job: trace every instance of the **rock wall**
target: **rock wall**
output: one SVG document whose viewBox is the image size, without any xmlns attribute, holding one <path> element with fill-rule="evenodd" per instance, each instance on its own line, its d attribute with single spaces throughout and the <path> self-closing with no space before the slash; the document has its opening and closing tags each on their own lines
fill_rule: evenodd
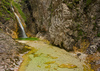
<svg viewBox="0 0 100 71">
<path fill-rule="evenodd" d="M 28 37 L 30 37 L 31 35 L 31 37 L 35 35 L 36 33 L 36 32 L 35 28 L 36 30 L 35 26 L 36 27 L 33 21 L 34 20 L 30 15 L 30 13 L 25 3 L 26 2 L 21 1 L 13 0 L 15 1 L 9 0 L 1 0 L 0 3 L 0 29 L 1 29 L 13 38 L 17 38 L 21 36 L 21 31 L 20 33 L 21 30 L 19 25 L 19 21 L 18 23 L 16 16 L 14 14 L 15 11 L 16 12 L 21 20 L 23 26 Z M 11 6 L 13 6 L 14 9 L 14 13 L 12 10 Z M 25 16 L 24 12 L 27 13 Z"/>
<path fill-rule="evenodd" d="M 16 2 L 14 3 L 12 2 L 14 7 L 17 9 L 26 24 L 26 28 L 25 28 L 27 36 L 29 37 L 33 37 L 31 36 L 35 35 L 38 37 L 46 38 L 47 39 L 51 41 L 51 43 L 57 46 L 59 46 L 67 50 L 72 50 L 74 45 L 80 48 L 81 48 L 80 42 L 81 44 L 82 40 L 86 39 L 91 43 L 92 40 L 96 37 L 100 37 L 100 5 L 100 0 L 19 0 L 21 1 L 13 0 Z M 11 6 L 8 4 L 11 3 L 11 0 L 3 0 L 1 1 L 0 1 L 0 15 L 1 15 L 0 18 L 2 24 L 0 24 L 3 29 L 13 37 L 18 37 L 18 25 L 15 17 L 11 9 Z M 5 29 L 9 28 L 11 30 L 9 32 Z M 1 13 L 3 13 L 2 15 Z M 12 34 L 11 32 L 12 30 Z M 5 27 L 2 27 L 3 26 Z M 12 36 L 13 35 L 15 36 Z"/>
<path fill-rule="evenodd" d="M 18 38 L 18 27 L 17 22 L 13 13 L 11 9 L 10 2 L 12 1 L 8 0 L 1 0 L 0 3 L 0 29 L 1 29 L 11 36 L 13 38 Z"/>
<path fill-rule="evenodd" d="M 41 36 L 49 40 L 55 45 L 62 47 L 68 50 L 72 50 L 73 46 L 77 43 L 79 46 L 77 47 L 81 47 L 80 46 L 79 44 L 80 44 L 82 39 L 88 39 L 90 41 L 95 37 L 100 37 L 100 10 L 99 6 L 100 1 L 98 0 L 29 0 L 30 5 L 32 9 L 32 15 L 35 19 L 35 23 L 37 24 L 37 28 L 36 26 L 38 32 L 37 36 L 39 37 Z"/>
<path fill-rule="evenodd" d="M 19 63 L 20 61 L 19 60 L 20 60 L 20 57 L 19 56 L 20 53 L 23 53 L 28 50 L 24 48 L 25 46 L 24 44 L 23 45 L 17 42 L 11 38 L 10 36 L 8 36 L 7 34 L 0 30 L 0 71 L 14 71 L 15 66 L 19 65 Z M 22 52 L 23 50 L 24 52 Z M 25 50 L 25 51 L 24 51 Z"/>
</svg>

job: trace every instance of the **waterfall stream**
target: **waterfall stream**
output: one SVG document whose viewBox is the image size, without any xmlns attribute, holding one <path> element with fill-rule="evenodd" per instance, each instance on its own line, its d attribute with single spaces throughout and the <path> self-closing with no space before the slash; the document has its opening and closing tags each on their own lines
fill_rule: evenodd
<svg viewBox="0 0 100 71">
<path fill-rule="evenodd" d="M 14 9 L 12 5 L 11 6 L 13 11 L 19 23 L 20 27 L 22 31 L 22 38 L 27 38 L 27 36 L 25 32 L 24 28 L 18 15 L 16 15 L 18 14 L 14 12 Z"/>
</svg>

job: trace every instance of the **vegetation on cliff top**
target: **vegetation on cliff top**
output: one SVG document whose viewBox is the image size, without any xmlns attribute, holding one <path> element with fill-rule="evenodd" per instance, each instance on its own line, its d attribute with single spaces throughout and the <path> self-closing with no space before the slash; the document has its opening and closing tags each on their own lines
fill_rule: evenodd
<svg viewBox="0 0 100 71">
<path fill-rule="evenodd" d="M 22 10 L 19 4 L 15 2 L 12 2 L 13 6 L 16 7 L 21 16 L 24 20 L 25 22 L 27 20 L 25 15 Z"/>
<path fill-rule="evenodd" d="M 11 10 L 10 5 L 11 0 L 1 0 L 0 3 L 1 7 L 0 5 L 0 18 L 2 19 L 1 22 L 5 22 L 6 21 L 11 19 L 9 18 L 14 18 L 14 15 Z"/>
<path fill-rule="evenodd" d="M 12 0 L 1 0 L 0 3 L 0 18 L 2 19 L 1 22 L 4 23 L 6 21 L 11 19 L 12 17 L 14 20 L 14 14 L 12 10 L 11 9 L 11 2 L 13 6 L 17 8 L 18 11 L 24 20 L 26 21 L 26 17 L 24 13 L 22 11 L 19 4 L 16 3 Z"/>
</svg>

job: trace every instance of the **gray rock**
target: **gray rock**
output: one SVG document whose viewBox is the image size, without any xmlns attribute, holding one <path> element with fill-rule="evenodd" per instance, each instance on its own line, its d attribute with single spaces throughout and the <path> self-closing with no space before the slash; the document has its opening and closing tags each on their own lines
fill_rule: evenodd
<svg viewBox="0 0 100 71">
<path fill-rule="evenodd" d="M 90 54 L 96 53 L 98 48 L 100 48 L 100 38 L 98 37 L 99 38 L 94 38 L 90 45 L 87 49 L 87 53 Z M 99 52 L 100 52 L 100 51 L 99 50 Z"/>
<path fill-rule="evenodd" d="M 29 30 L 32 35 L 34 32 L 38 32 L 37 33 L 37 36 L 40 37 L 46 38 L 52 42 L 50 43 L 52 43 L 59 46 L 64 48 L 68 50 L 73 48 L 72 47 L 77 43 L 82 41 L 79 41 L 83 38 L 87 38 L 92 39 L 97 36 L 97 33 L 100 32 L 100 26 L 99 28 L 100 21 L 99 23 L 100 14 L 99 12 L 100 8 L 99 6 L 100 0 L 91 0 L 91 4 L 90 2 L 88 6 L 86 0 L 77 0 L 77 3 L 76 0 L 72 1 L 74 0 L 27 0 L 27 3 L 25 0 L 25 4 L 18 2 L 21 4 L 22 4 L 22 9 L 28 18 L 27 25 L 27 30 Z M 32 21 L 32 17 L 33 19 L 35 21 Z M 38 34 L 38 33 L 42 33 L 40 34 Z"/>
</svg>

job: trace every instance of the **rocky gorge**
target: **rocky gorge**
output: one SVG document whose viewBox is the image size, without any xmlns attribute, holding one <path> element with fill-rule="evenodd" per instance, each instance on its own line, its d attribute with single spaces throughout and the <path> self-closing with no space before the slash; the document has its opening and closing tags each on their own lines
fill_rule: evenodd
<svg viewBox="0 0 100 71">
<path fill-rule="evenodd" d="M 98 56 L 92 60 L 90 60 L 91 62 L 89 63 L 93 63 L 95 64 L 91 67 L 96 67 L 94 66 L 98 60 L 100 56 L 100 55 L 98 55 L 100 52 L 100 0 L 1 0 L 0 3 L 0 37 L 1 35 L 0 42 L 1 40 L 0 48 L 0 54 L 4 53 L 6 53 L 1 51 L 3 51 L 2 48 L 4 48 L 4 44 L 7 48 L 9 50 L 10 50 L 10 47 L 9 46 L 13 47 L 11 49 L 14 49 L 17 53 L 17 46 L 16 48 L 15 46 L 16 42 L 19 46 L 18 47 L 24 47 L 23 43 L 19 45 L 19 43 L 14 41 L 16 40 L 15 39 L 20 37 L 21 35 L 21 30 L 20 25 L 19 25 L 15 15 L 14 16 L 14 12 L 12 10 L 11 5 L 13 6 L 15 11 L 18 15 L 21 20 L 23 26 L 28 37 L 35 37 L 35 36 L 39 38 L 49 40 L 52 45 L 57 46 L 66 50 L 67 51 L 78 51 L 89 55 L 91 56 L 88 57 L 93 57 L 90 55 L 95 55 L 96 53 Z M 7 46 L 3 43 L 9 42 L 7 45 Z M 9 35 L 9 40 L 7 41 L 6 39 L 8 38 Z M 100 70 L 100 68 L 99 67 L 98 71 Z M 2 40 L 3 38 L 4 40 L 3 42 Z M 96 58 L 98 58 L 97 60 L 96 62 Z M 10 52 L 9 51 L 5 51 L 8 52 Z M 100 63 L 97 64 L 100 65 Z M 1 54 L 0 56 L 2 57 Z M 7 53 L 6 55 L 8 55 Z"/>
</svg>

